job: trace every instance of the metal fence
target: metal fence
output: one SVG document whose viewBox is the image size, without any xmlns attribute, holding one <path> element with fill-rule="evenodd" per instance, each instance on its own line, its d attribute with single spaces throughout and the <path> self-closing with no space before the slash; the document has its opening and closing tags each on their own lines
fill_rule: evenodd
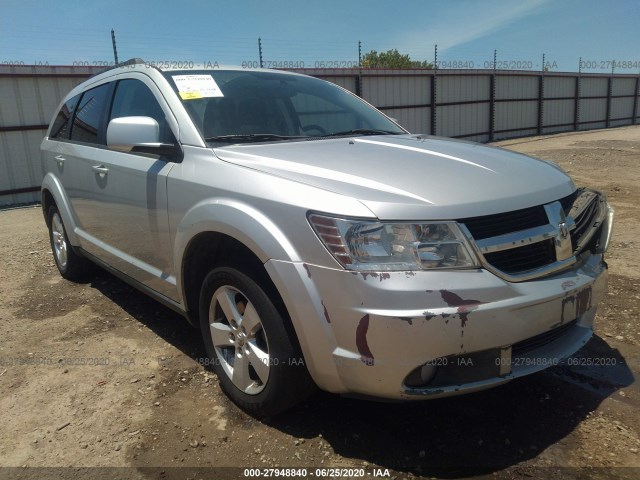
<svg viewBox="0 0 640 480">
<path fill-rule="evenodd" d="M 39 200 L 39 187 L 44 175 L 44 165 L 41 160 L 40 144 L 50 121 L 63 97 L 76 85 L 102 69 L 98 68 L 56 67 L 39 67 L 16 66 L 0 68 L 0 206 L 9 206 L 35 202 Z"/>
<path fill-rule="evenodd" d="M 303 72 L 338 84 L 360 96 L 390 116 L 396 118 L 408 131 L 485 142 L 517 137 L 636 124 L 639 119 L 638 104 L 640 77 L 636 75 L 619 75 L 489 70 L 327 70 L 308 69 Z"/>
<path fill-rule="evenodd" d="M 297 71 L 333 82 L 360 96 L 393 118 L 410 131 L 484 142 L 517 137 L 636 124 L 639 120 L 638 103 L 640 80 L 639 75 L 485 70 L 450 70 L 302 69 Z M 102 69 L 89 67 L 71 67 L 14 66 L 0 68 L 0 203 L 0 207 L 38 201 L 39 186 L 44 173 L 39 146 L 48 124 L 60 100 L 74 86 Z"/>
</svg>

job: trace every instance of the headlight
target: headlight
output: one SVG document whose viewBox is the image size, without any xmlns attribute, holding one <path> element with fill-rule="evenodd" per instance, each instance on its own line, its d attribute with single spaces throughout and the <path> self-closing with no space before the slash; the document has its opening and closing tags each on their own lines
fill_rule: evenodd
<svg viewBox="0 0 640 480">
<path fill-rule="evenodd" d="M 316 214 L 310 214 L 309 219 L 311 226 L 332 255 L 348 270 L 371 271 L 414 270 L 444 268 L 478 268 L 479 263 L 456 222 L 402 223 L 392 223 L 342 219 Z"/>
</svg>

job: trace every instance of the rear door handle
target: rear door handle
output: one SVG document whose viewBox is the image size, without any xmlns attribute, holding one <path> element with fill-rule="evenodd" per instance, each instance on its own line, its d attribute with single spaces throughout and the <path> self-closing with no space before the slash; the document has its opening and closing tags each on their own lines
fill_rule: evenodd
<svg viewBox="0 0 640 480">
<path fill-rule="evenodd" d="M 97 173 L 100 177 L 100 178 L 104 178 L 107 174 L 109 170 L 108 168 L 103 165 L 99 165 L 97 166 L 93 166 L 92 168 L 96 174 Z"/>
<path fill-rule="evenodd" d="M 58 155 L 54 157 L 54 160 L 57 162 L 58 166 L 62 166 L 64 163 L 66 159 L 61 155 Z"/>
</svg>

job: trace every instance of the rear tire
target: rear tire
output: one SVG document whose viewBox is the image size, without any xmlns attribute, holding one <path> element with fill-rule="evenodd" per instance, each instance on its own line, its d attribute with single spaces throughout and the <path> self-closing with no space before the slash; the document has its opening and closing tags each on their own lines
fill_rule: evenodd
<svg viewBox="0 0 640 480">
<path fill-rule="evenodd" d="M 206 277 L 201 288 L 200 303 L 200 316 L 203 339 L 211 365 L 218 377 L 221 388 L 234 403 L 255 417 L 266 417 L 275 415 L 288 409 L 308 397 L 314 391 L 314 385 L 304 363 L 290 320 L 280 312 L 263 288 L 244 272 L 232 267 L 219 267 L 211 271 Z"/>
<path fill-rule="evenodd" d="M 81 280 L 87 276 L 90 271 L 92 266 L 90 262 L 85 258 L 76 253 L 73 247 L 70 243 L 58 208 L 54 204 L 48 208 L 48 222 L 50 243 L 55 263 L 62 277 L 68 280 L 73 281 Z"/>
</svg>

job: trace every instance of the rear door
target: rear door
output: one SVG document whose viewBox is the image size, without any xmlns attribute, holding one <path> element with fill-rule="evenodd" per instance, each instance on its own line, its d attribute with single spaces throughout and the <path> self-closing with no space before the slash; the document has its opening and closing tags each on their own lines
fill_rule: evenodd
<svg viewBox="0 0 640 480">
<path fill-rule="evenodd" d="M 91 199 L 93 195 L 92 160 L 99 152 L 105 153 L 104 139 L 101 130 L 112 94 L 113 84 L 105 83 L 75 96 L 64 104 L 53 122 L 49 135 L 45 141 L 47 145 L 43 147 L 47 171 L 52 173 L 62 185 L 63 191 L 70 206 L 72 224 L 66 227 L 76 232 L 82 248 L 89 249 L 90 245 L 87 240 L 87 232 L 92 231 L 91 206 Z"/>
<path fill-rule="evenodd" d="M 94 208 L 93 201 L 95 187 L 93 179 L 94 175 L 94 158 L 106 154 L 105 137 L 102 128 L 113 90 L 113 83 L 105 83 L 86 91 L 79 97 L 73 117 L 69 127 L 69 141 L 61 145 L 60 158 L 64 158 L 62 181 L 76 219 L 76 226 L 79 234 L 91 232 L 95 229 L 94 219 L 91 214 Z M 81 246 L 87 250 L 86 235 L 80 235 Z"/>
</svg>

